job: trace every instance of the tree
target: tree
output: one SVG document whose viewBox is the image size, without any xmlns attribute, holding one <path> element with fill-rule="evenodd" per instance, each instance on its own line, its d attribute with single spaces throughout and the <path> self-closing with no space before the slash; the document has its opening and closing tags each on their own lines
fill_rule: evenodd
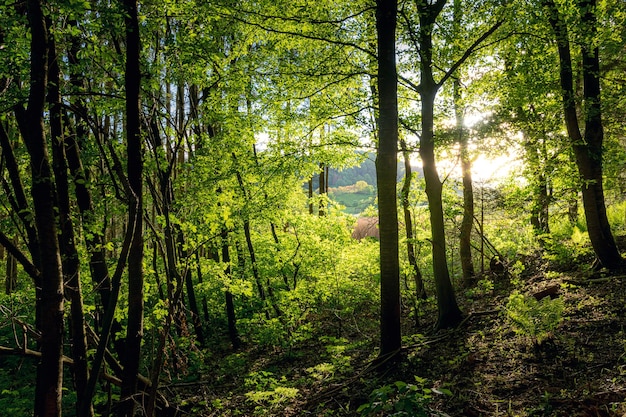
<svg viewBox="0 0 626 417">
<path fill-rule="evenodd" d="M 128 258 L 128 319 L 125 343 L 125 355 L 123 365 L 123 373 L 121 394 L 124 404 L 120 411 L 120 415 L 131 417 L 135 415 L 136 402 L 133 397 L 137 390 L 137 382 L 141 353 L 141 343 L 143 335 L 143 309 L 144 305 L 143 288 L 143 167 L 143 157 L 140 114 L 140 87 L 141 83 L 140 54 L 141 49 L 138 17 L 137 0 L 124 0 L 126 47 L 125 80 L 124 84 L 126 97 L 127 171 L 129 190 L 128 197 L 130 222 L 134 227 Z"/>
<path fill-rule="evenodd" d="M 80 274 L 80 261 L 71 213 L 68 172 L 68 165 L 65 150 L 65 132 L 63 124 L 62 100 L 60 91 L 61 79 L 55 36 L 51 33 L 49 37 L 48 60 L 48 72 L 49 76 L 48 97 L 50 120 L 50 132 L 54 175 L 57 194 L 57 201 L 59 232 L 59 244 L 64 280 L 65 293 L 71 304 L 70 329 L 72 348 L 74 382 L 76 386 L 83 387 L 88 383 L 89 375 L 87 356 L 87 342 L 85 326 L 85 319 Z M 85 400 L 83 390 L 77 391 L 76 411 L 80 411 Z M 93 416 L 93 409 L 89 407 L 85 417 Z M 48 27 L 52 27 L 52 21 L 48 16 L 46 19 Z"/>
<path fill-rule="evenodd" d="M 399 265 L 398 246 L 397 198 L 396 191 L 398 135 L 397 85 L 395 33 L 397 17 L 397 4 L 395 0 L 377 0 L 376 17 L 376 24 L 378 44 L 378 70 L 377 85 L 379 106 L 378 121 L 378 150 L 376 163 L 379 216 L 380 250 L 381 298 L 380 332 L 381 338 L 380 357 L 391 356 L 401 348 Z"/>
<path fill-rule="evenodd" d="M 459 249 L 463 280 L 464 285 L 468 287 L 473 286 L 475 279 L 475 274 L 471 250 L 471 238 L 474 221 L 474 198 L 472 176 L 472 163 L 468 146 L 468 139 L 464 127 L 464 109 L 461 102 L 460 80 L 458 79 L 453 82 L 456 126 L 461 163 L 463 191 L 463 215 L 460 227 L 459 242 Z"/>
<path fill-rule="evenodd" d="M 415 248 L 415 242 L 413 226 L 413 219 L 410 207 L 410 199 L 409 197 L 413 175 L 410 159 L 410 155 L 405 140 L 401 139 L 400 142 L 403 156 L 405 173 L 401 191 L 401 199 L 404 218 L 404 222 L 408 262 L 412 269 L 412 275 L 416 288 L 416 297 L 419 299 L 426 299 L 426 294 L 424 286 L 422 274 L 417 263 Z"/>
<path fill-rule="evenodd" d="M 454 55 L 448 70 L 443 73 L 438 81 L 435 80 L 435 72 L 442 66 L 434 61 L 434 57 L 446 54 L 434 55 L 437 50 L 433 41 L 436 26 L 446 4 L 446 0 L 430 1 L 421 0 L 415 3 L 414 17 L 407 11 L 402 14 L 407 37 L 413 49 L 411 52 L 417 53 L 419 57 L 419 84 L 414 83 L 407 77 L 402 77 L 403 83 L 420 96 L 420 120 L 421 128 L 419 153 L 422 161 L 429 210 L 432 239 L 433 267 L 439 314 L 436 328 L 454 327 L 462 320 L 462 314 L 457 304 L 447 264 L 444 213 L 442 199 L 442 183 L 437 168 L 435 154 L 436 145 L 434 131 L 435 111 L 435 101 L 439 90 L 456 72 L 479 47 L 482 43 L 502 25 L 503 20 L 499 18 L 458 55 Z"/>
<path fill-rule="evenodd" d="M 461 71 L 458 69 L 453 82 L 453 92 L 454 108 L 457 136 L 457 142 L 459 146 L 462 173 L 463 195 L 463 215 L 460 227 L 459 242 L 459 250 L 462 272 L 463 282 L 465 286 L 472 286 L 475 279 L 475 275 L 471 249 L 471 238 L 474 221 L 474 201 L 472 177 L 472 163 L 468 147 L 468 138 L 464 128 L 464 114 L 465 110 L 462 99 L 461 84 Z M 454 0 L 453 5 L 453 36 L 457 38 L 460 34 L 462 15 L 462 7 L 461 0 Z"/>
<path fill-rule="evenodd" d="M 574 224 L 576 219 L 579 184 L 571 148 L 563 132 L 562 103 L 556 88 L 558 84 L 558 66 L 555 60 L 555 53 L 546 53 L 545 41 L 548 29 L 543 21 L 531 10 L 519 9 L 515 18 L 508 22 L 511 32 L 522 26 L 537 36 L 514 36 L 500 43 L 496 49 L 498 56 L 502 57 L 501 69 L 496 71 L 489 88 L 499 97 L 491 124 L 498 125 L 503 133 L 513 128 L 519 132 L 520 138 L 510 145 L 520 145 L 519 150 L 524 161 L 521 173 L 528 182 L 530 205 L 526 209 L 529 220 L 541 244 L 545 243 L 544 235 L 550 232 L 550 218 L 558 221 L 559 213 L 554 209 L 561 206 L 560 200 L 567 204 L 570 220 Z M 495 86 L 504 86 L 499 92 Z"/>
<path fill-rule="evenodd" d="M 560 78 L 566 129 L 573 149 L 579 173 L 582 180 L 582 193 L 584 209 L 588 232 L 595 253 L 601 265 L 610 270 L 618 270 L 624 267 L 624 261 L 617 248 L 606 213 L 603 184 L 603 141 L 604 137 L 600 91 L 600 70 L 599 49 L 594 40 L 597 32 L 596 0 L 582 0 L 578 2 L 575 10 L 580 16 L 581 44 L 583 88 L 584 133 L 580 127 L 573 76 L 574 67 L 572 62 L 568 27 L 554 0 L 543 0 L 548 14 L 548 20 L 556 38 L 559 56 Z"/>
<path fill-rule="evenodd" d="M 439 0 L 431 4 L 424 1 L 418 4 L 419 22 L 418 34 L 420 49 L 420 87 L 419 92 L 421 99 L 421 121 L 420 156 L 422 161 L 430 214 L 432 240 L 433 266 L 439 315 L 436 327 L 440 328 L 453 327 L 461 321 L 462 314 L 457 304 L 453 288 L 450 281 L 446 255 L 446 246 L 442 199 L 442 185 L 436 166 L 434 149 L 435 145 L 433 128 L 434 122 L 434 101 L 440 85 L 435 82 L 433 75 L 433 53 L 432 34 L 435 23 L 445 4 L 445 0 Z"/>
<path fill-rule="evenodd" d="M 28 0 L 27 5 L 27 12 L 31 33 L 31 53 L 30 88 L 25 116 L 26 130 L 22 133 L 30 156 L 32 182 L 31 189 L 39 249 L 41 256 L 41 287 L 40 298 L 37 302 L 41 311 L 39 327 L 41 334 L 41 361 L 37 369 L 35 416 L 60 416 L 63 374 L 62 367 L 64 321 L 63 312 L 64 307 L 62 267 L 55 215 L 55 206 L 57 199 L 53 176 L 45 138 L 44 112 L 48 74 L 49 31 L 40 0 Z"/>
</svg>

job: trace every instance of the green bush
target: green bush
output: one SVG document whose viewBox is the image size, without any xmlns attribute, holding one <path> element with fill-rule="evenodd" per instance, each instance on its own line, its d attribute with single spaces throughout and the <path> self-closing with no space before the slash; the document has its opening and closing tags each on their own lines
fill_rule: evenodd
<svg viewBox="0 0 626 417">
<path fill-rule="evenodd" d="M 262 415 L 271 414 L 276 408 L 280 408 L 281 404 L 292 400 L 297 397 L 299 390 L 296 388 L 284 386 L 288 381 L 284 376 L 279 379 L 275 378 L 273 372 L 261 371 L 256 372 L 251 372 L 245 380 L 244 385 L 252 389 L 244 394 L 248 400 L 256 404 L 255 414 Z"/>
<path fill-rule="evenodd" d="M 385 385 L 372 391 L 369 397 L 369 402 L 360 406 L 357 411 L 363 416 L 417 417 L 426 417 L 438 414 L 429 407 L 433 393 L 452 395 L 450 391 L 446 389 L 435 390 L 424 387 L 426 380 L 415 376 L 416 384 L 409 384 L 402 381 L 397 381 L 393 384 Z"/>
<path fill-rule="evenodd" d="M 564 308 L 564 303 L 562 299 L 558 298 L 551 300 L 549 296 L 538 301 L 534 297 L 522 295 L 518 291 L 514 291 L 509 297 L 506 307 L 506 314 L 512 325 L 515 332 L 520 335 L 529 337 L 534 344 L 538 345 L 552 336 L 552 332 L 557 328 L 562 321 L 562 315 Z"/>
</svg>

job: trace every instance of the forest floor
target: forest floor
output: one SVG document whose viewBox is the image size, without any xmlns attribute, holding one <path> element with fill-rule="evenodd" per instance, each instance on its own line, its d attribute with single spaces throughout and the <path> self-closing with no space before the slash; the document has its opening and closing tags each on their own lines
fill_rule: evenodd
<svg viewBox="0 0 626 417">
<path fill-rule="evenodd" d="M 372 367 L 376 355 L 376 317 L 370 317 L 369 323 L 345 320 L 336 337 L 324 337 L 313 343 L 297 344 L 290 349 L 267 351 L 252 347 L 237 354 L 215 358 L 214 369 L 221 376 L 209 384 L 193 386 L 194 395 L 187 399 L 187 415 L 210 416 L 431 416 L 626 416 L 626 277 L 584 273 L 575 271 L 545 273 L 545 266 L 528 269 L 518 292 L 532 296 L 546 289 L 565 306 L 558 327 L 539 344 L 530 336 L 516 332 L 514 324 L 507 317 L 506 308 L 513 286 L 503 283 L 488 291 L 470 298 L 463 292 L 457 296 L 466 318 L 457 329 L 435 332 L 429 331 L 436 316 L 435 305 L 426 305 L 421 329 L 406 327 L 401 360 L 391 366 Z M 377 391 L 380 408 L 388 406 L 387 411 L 357 412 L 358 407 L 364 403 L 374 404 L 370 392 L 383 386 L 387 387 Z M 393 414 L 392 405 L 407 410 L 404 414 Z M 190 393 L 187 386 L 184 397 Z"/>
</svg>

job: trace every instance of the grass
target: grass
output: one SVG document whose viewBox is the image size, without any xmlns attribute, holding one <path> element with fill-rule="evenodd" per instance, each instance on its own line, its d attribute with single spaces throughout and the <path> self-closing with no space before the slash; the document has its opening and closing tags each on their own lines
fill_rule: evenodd
<svg viewBox="0 0 626 417">
<path fill-rule="evenodd" d="M 357 215 L 367 208 L 369 206 L 374 203 L 375 197 L 375 191 L 364 190 L 359 192 L 349 192 L 335 191 L 330 194 L 331 199 L 346 207 L 343 211 L 349 214 Z"/>
</svg>

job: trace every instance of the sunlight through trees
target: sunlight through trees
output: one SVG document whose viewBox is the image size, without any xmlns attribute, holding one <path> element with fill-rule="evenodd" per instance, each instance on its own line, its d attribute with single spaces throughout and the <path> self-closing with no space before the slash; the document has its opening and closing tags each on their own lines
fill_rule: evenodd
<svg viewBox="0 0 626 417">
<path fill-rule="evenodd" d="M 416 0 L 177 2 L 28 0 L 3 4 L 0 14 L 0 272 L 5 280 L 0 309 L 0 414 L 15 416 L 259 416 L 502 415 L 502 403 L 515 415 L 625 414 L 624 337 L 624 252 L 626 229 L 626 82 L 626 13 L 620 0 L 540 1 Z"/>
</svg>

